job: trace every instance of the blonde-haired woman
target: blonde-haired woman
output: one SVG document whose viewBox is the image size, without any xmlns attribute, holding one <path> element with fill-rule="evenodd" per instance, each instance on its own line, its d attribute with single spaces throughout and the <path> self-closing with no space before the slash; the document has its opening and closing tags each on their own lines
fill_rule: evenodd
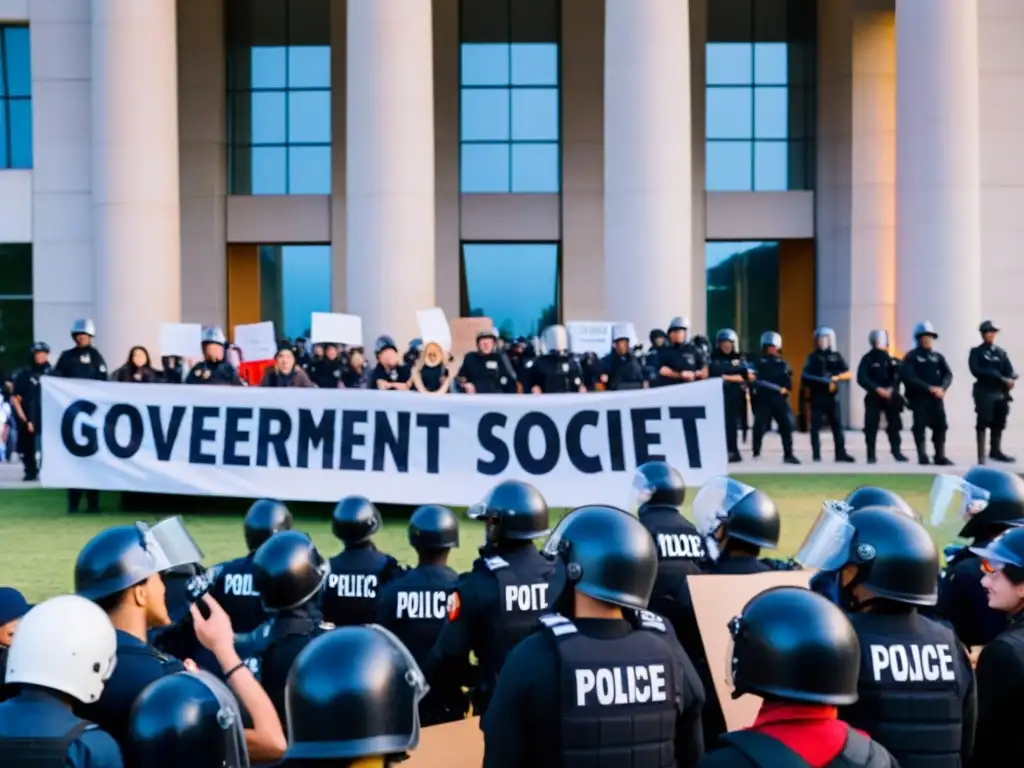
<svg viewBox="0 0 1024 768">
<path fill-rule="evenodd" d="M 445 394 L 449 391 L 450 377 L 450 372 L 446 364 L 448 360 L 448 355 L 441 345 L 436 342 L 428 342 L 424 346 L 413 368 L 412 381 L 413 387 L 419 392 L 427 394 Z"/>
</svg>

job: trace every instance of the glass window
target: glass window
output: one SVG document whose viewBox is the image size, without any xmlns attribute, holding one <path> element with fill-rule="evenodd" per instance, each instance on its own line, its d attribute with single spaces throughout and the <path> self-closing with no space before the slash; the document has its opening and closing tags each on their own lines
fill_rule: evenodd
<svg viewBox="0 0 1024 768">
<path fill-rule="evenodd" d="M 559 244 L 553 243 L 464 243 L 462 264 L 464 290 L 462 312 L 464 316 L 489 317 L 502 334 L 513 337 L 537 335 L 544 327 L 558 322 L 560 314 L 560 289 Z"/>
<path fill-rule="evenodd" d="M 0 25 L 0 169 L 30 169 L 33 164 L 30 40 L 28 27 Z"/>
<path fill-rule="evenodd" d="M 492 88 L 490 89 L 463 89 L 461 96 L 461 128 L 463 141 L 508 141 L 510 137 L 510 90 L 506 88 Z"/>
<path fill-rule="evenodd" d="M 708 90 L 706 105 L 706 130 L 708 139 L 753 139 L 753 106 L 751 96 L 754 89 L 747 87 L 717 87 Z"/>
<path fill-rule="evenodd" d="M 487 144 L 463 143 L 461 148 L 460 167 L 461 190 L 465 193 L 485 193 L 508 192 L 511 187 L 511 178 L 510 143 Z"/>
<path fill-rule="evenodd" d="M 760 139 L 778 139 L 783 140 L 788 137 L 788 105 L 787 89 L 783 87 L 754 88 L 754 135 Z"/>
<path fill-rule="evenodd" d="M 784 191 L 789 189 L 789 165 L 788 154 L 789 144 L 785 142 L 754 142 L 754 191 Z"/>
<path fill-rule="evenodd" d="M 767 330 L 778 330 L 779 315 L 778 304 L 778 280 L 779 246 L 778 242 L 707 242 L 706 246 L 707 324 L 709 335 L 713 336 L 719 329 L 732 328 L 739 335 L 741 351 L 748 355 L 754 354 L 759 348 L 760 335 Z"/>
<path fill-rule="evenodd" d="M 331 249 L 329 245 L 260 245 L 259 250 L 260 300 L 261 320 L 274 322 L 277 335 L 293 339 L 299 336 L 308 336 L 313 312 L 331 312 Z"/>
<path fill-rule="evenodd" d="M 706 79 L 707 85 L 745 85 L 751 83 L 751 74 L 753 67 L 752 59 L 753 47 L 746 43 L 717 43 L 707 45 L 706 52 Z"/>
<path fill-rule="evenodd" d="M 706 146 L 706 189 L 710 191 L 749 191 L 752 187 L 752 143 L 745 141 L 707 141 Z"/>
<path fill-rule="evenodd" d="M 558 91 L 554 89 L 515 89 L 511 91 L 512 117 L 511 133 L 513 141 L 558 141 Z"/>
<path fill-rule="evenodd" d="M 558 86 L 558 46 L 554 44 L 530 44 L 519 43 L 511 45 L 511 82 L 513 86 Z"/>
<path fill-rule="evenodd" d="M 511 193 L 557 193 L 559 189 L 559 153 L 557 144 L 513 143 L 511 147 Z"/>
<path fill-rule="evenodd" d="M 28 363 L 28 351 L 33 341 L 32 245 L 28 244 L 0 244 L 0 371 L 9 372 Z"/>
<path fill-rule="evenodd" d="M 270 195 L 295 194 L 331 194 L 331 56 L 328 0 L 230 0 L 228 74 L 229 92 L 229 143 L 230 193 L 235 194 Z"/>
</svg>

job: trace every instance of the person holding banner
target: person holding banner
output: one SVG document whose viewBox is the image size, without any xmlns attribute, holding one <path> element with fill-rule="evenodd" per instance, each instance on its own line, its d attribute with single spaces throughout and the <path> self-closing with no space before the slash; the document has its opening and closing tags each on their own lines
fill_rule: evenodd
<svg viewBox="0 0 1024 768">
<path fill-rule="evenodd" d="M 185 379 L 185 384 L 200 384 L 238 386 L 242 385 L 237 369 L 228 362 L 225 357 L 227 340 L 222 330 L 218 327 L 210 327 L 202 329 L 201 346 L 204 359 L 192 367 Z"/>
<path fill-rule="evenodd" d="M 140 346 L 134 346 L 130 351 L 125 364 L 111 374 L 114 381 L 126 383 L 155 383 L 159 381 L 159 374 L 152 368 L 149 354 L 147 348 Z"/>
<path fill-rule="evenodd" d="M 449 390 L 450 378 L 450 373 L 446 365 L 448 354 L 439 343 L 431 341 L 422 346 L 413 364 L 411 379 L 413 387 L 416 391 L 426 394 L 447 394 Z"/>
<path fill-rule="evenodd" d="M 553 394 L 578 392 L 583 393 L 587 391 L 583 379 L 583 372 L 577 359 L 569 354 L 569 338 L 566 328 L 561 325 L 553 325 L 545 329 L 543 336 L 543 343 L 547 352 L 538 358 L 528 370 L 528 379 L 524 388 L 535 394 Z"/>
<path fill-rule="evenodd" d="M 390 336 L 382 335 L 376 340 L 375 349 L 377 364 L 370 376 L 371 387 L 380 390 L 393 390 L 404 391 L 410 388 L 411 373 L 408 366 L 401 364 L 396 344 Z"/>
<path fill-rule="evenodd" d="M 645 379 L 641 362 L 633 353 L 630 348 L 629 326 L 624 324 L 616 324 L 613 328 L 613 350 L 601 360 L 599 379 L 606 389 L 612 391 L 646 388 L 650 385 Z"/>
<path fill-rule="evenodd" d="M 261 383 L 261 387 L 275 387 L 314 388 L 315 386 L 304 369 L 297 365 L 294 353 L 290 347 L 285 347 L 278 350 L 273 367 L 266 370 Z"/>
<path fill-rule="evenodd" d="M 327 342 L 323 344 L 324 353 L 322 358 L 315 360 L 309 369 L 309 377 L 317 388 L 336 389 L 342 386 L 342 377 L 344 370 L 344 362 L 339 356 L 338 343 Z"/>
<path fill-rule="evenodd" d="M 466 353 L 457 376 L 458 384 L 466 394 L 496 394 L 501 393 L 512 394 L 516 393 L 517 376 L 511 362 L 506 354 L 496 349 L 498 334 L 494 329 L 478 332 L 476 339 L 477 350 Z"/>
</svg>

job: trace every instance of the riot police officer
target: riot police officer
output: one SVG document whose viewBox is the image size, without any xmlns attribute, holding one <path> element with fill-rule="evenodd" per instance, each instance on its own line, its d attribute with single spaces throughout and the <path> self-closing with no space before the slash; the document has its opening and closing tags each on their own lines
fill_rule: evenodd
<svg viewBox="0 0 1024 768">
<path fill-rule="evenodd" d="M 31 365 L 17 373 L 13 382 L 13 395 L 11 400 L 18 422 L 18 450 L 22 458 L 25 481 L 37 480 L 39 469 L 37 454 L 39 447 L 39 438 L 42 432 L 41 417 L 42 412 L 41 391 L 41 377 L 52 373 L 49 358 L 50 348 L 45 342 L 37 342 L 31 346 Z"/>
<path fill-rule="evenodd" d="M 954 463 L 945 455 L 947 423 L 944 401 L 944 397 L 952 382 L 953 375 L 943 355 L 932 348 L 938 335 L 930 321 L 924 321 L 915 327 L 914 336 L 918 345 L 905 356 L 900 371 L 900 378 L 904 383 L 907 402 L 913 414 L 912 430 L 918 455 L 919 464 L 926 465 L 930 462 L 925 447 L 926 429 L 931 429 L 935 453 L 934 464 L 942 466 L 950 466 Z"/>
<path fill-rule="evenodd" d="M 833 435 L 836 462 L 853 462 L 854 458 L 846 451 L 840 404 L 837 391 L 838 382 L 849 381 L 852 375 L 842 355 L 835 348 L 836 343 L 834 330 L 823 326 L 815 330 L 815 350 L 809 354 L 802 372 L 802 384 L 810 391 L 811 411 L 810 435 L 812 450 L 812 460 L 821 461 L 820 431 L 823 420 L 827 419 Z"/>
<path fill-rule="evenodd" d="M 996 461 L 1012 463 L 1016 459 L 1003 453 L 1001 442 L 1009 410 L 1009 404 L 1012 400 L 1011 393 L 1018 377 L 1005 350 L 994 343 L 999 329 L 991 320 L 986 320 L 978 327 L 984 342 L 971 350 L 969 357 L 970 371 L 976 380 L 973 386 L 973 397 L 977 416 L 976 431 L 978 464 L 984 464 L 986 451 L 986 430 L 991 430 L 991 445 L 988 457 Z"/>
<path fill-rule="evenodd" d="M 54 375 L 66 378 L 104 381 L 108 380 L 108 368 L 102 355 L 93 345 L 95 326 L 91 319 L 79 319 L 72 324 L 71 333 L 75 346 L 62 352 L 51 372 Z M 69 514 L 77 513 L 83 493 L 83 489 L 68 489 L 67 494 Z M 84 490 L 88 512 L 95 513 L 99 511 L 99 491 L 91 490 Z"/>
<path fill-rule="evenodd" d="M 285 721 L 285 687 L 290 667 L 303 648 L 316 636 L 334 627 L 322 620 L 317 600 L 330 566 L 322 557 L 307 534 L 296 531 L 282 531 L 268 539 L 257 551 L 253 560 L 253 581 L 265 609 L 270 615 L 268 621 L 250 633 L 237 636 L 236 643 L 239 654 L 270 697 L 281 721 Z"/>
<path fill-rule="evenodd" d="M 900 463 L 908 460 L 901 452 L 902 409 L 904 404 L 899 377 L 900 362 L 889 353 L 888 331 L 877 329 L 869 333 L 870 351 L 861 358 L 857 372 L 857 384 L 865 390 L 864 403 L 865 408 L 864 427 L 868 464 L 876 463 L 876 443 L 881 417 L 884 413 L 886 421 L 886 430 L 893 458 Z"/>
<path fill-rule="evenodd" d="M 793 453 L 793 417 L 788 398 L 792 385 L 792 372 L 788 364 L 781 356 L 782 338 L 776 331 L 765 331 L 761 337 L 761 355 L 754 367 L 755 376 L 752 406 L 754 414 L 753 443 L 754 458 L 760 455 L 763 439 L 773 420 L 777 425 L 784 451 L 784 462 L 788 464 L 801 464 Z"/>
<path fill-rule="evenodd" d="M 931 494 L 932 503 L 931 520 L 937 524 L 959 517 L 965 521 L 957 536 L 971 541 L 971 546 L 962 548 L 949 559 L 939 585 L 938 613 L 952 624 L 962 642 L 971 647 L 988 643 L 1005 627 L 1005 616 L 989 608 L 986 592 L 980 583 L 984 574 L 976 550 L 985 547 L 997 536 L 1009 528 L 1021 525 L 1024 520 L 1024 481 L 1018 475 L 983 466 L 976 466 L 961 478 L 945 475 L 936 476 Z"/>
<path fill-rule="evenodd" d="M 218 327 L 208 327 L 203 329 L 201 339 L 201 346 L 204 359 L 193 366 L 185 378 L 185 384 L 201 384 L 237 386 L 241 386 L 242 382 L 236 369 L 225 358 L 225 352 L 227 340 L 222 330 Z"/>
<path fill-rule="evenodd" d="M 501 393 L 512 394 L 516 392 L 517 376 L 507 355 L 496 348 L 498 334 L 494 329 L 477 332 L 476 341 L 476 349 L 466 354 L 457 376 L 457 380 L 462 390 L 468 394 L 494 394 Z"/>
<path fill-rule="evenodd" d="M 415 659 L 393 634 L 379 625 L 340 628 L 315 639 L 296 660 L 290 672 L 287 686 L 289 746 L 281 767 L 323 765 L 327 768 L 358 765 L 368 768 L 387 768 L 405 759 L 417 746 L 419 739 L 418 705 L 429 688 Z"/>
<path fill-rule="evenodd" d="M 686 317 L 676 316 L 670 321 L 668 329 L 668 343 L 658 348 L 655 386 L 664 386 L 689 382 L 705 378 L 708 374 L 706 357 L 703 351 L 687 339 L 690 323 Z"/>
<path fill-rule="evenodd" d="M 546 394 L 576 392 L 586 392 L 583 380 L 583 372 L 577 359 L 569 354 L 569 336 L 563 325 L 552 325 L 545 329 L 542 337 L 546 353 L 536 358 L 527 369 L 528 387 L 523 387 L 534 394 Z"/>
<path fill-rule="evenodd" d="M 482 714 L 486 711 L 496 680 L 510 650 L 532 630 L 537 619 L 549 606 L 549 584 L 554 571 L 554 563 L 538 551 L 532 541 L 549 533 L 549 512 L 545 500 L 534 487 L 520 481 L 505 481 L 496 486 L 483 501 L 466 510 L 471 518 L 486 521 L 486 541 L 470 572 L 461 575 L 449 602 L 447 621 L 427 659 L 424 670 L 430 683 L 440 685 L 447 679 L 459 679 L 471 651 L 476 654 L 479 680 L 472 694 L 474 711 Z"/>
<path fill-rule="evenodd" d="M 332 534 L 345 545 L 342 551 L 330 559 L 330 573 L 325 584 L 322 605 L 325 620 L 336 626 L 343 626 L 373 623 L 377 616 L 377 602 L 379 590 L 403 570 L 394 557 L 378 551 L 371 538 L 383 528 L 382 516 L 374 504 L 364 497 L 352 496 L 339 500 L 332 514 Z"/>
<path fill-rule="evenodd" d="M 377 362 L 369 377 L 369 387 L 379 390 L 396 390 L 401 391 L 410 389 L 411 369 L 402 362 L 399 356 L 396 344 L 391 336 L 383 335 L 376 340 L 375 347 Z"/>
<path fill-rule="evenodd" d="M 600 361 L 600 380 L 608 391 L 631 390 L 645 388 L 649 385 L 645 379 L 641 363 L 630 349 L 630 337 L 629 326 L 622 324 L 615 324 L 613 328 L 613 350 Z"/>
<path fill-rule="evenodd" d="M 711 353 L 709 363 L 709 376 L 722 378 L 723 382 L 726 440 L 730 464 L 742 461 L 742 457 L 739 451 L 737 437 L 747 406 L 747 382 L 754 380 L 754 374 L 739 350 L 739 337 L 733 329 L 721 329 L 716 333 L 715 350 Z"/>
<path fill-rule="evenodd" d="M 480 722 L 485 738 L 484 768 L 512 768 L 583 765 L 627 765 L 635 768 L 695 765 L 703 750 L 700 718 L 705 692 L 687 655 L 681 650 L 668 623 L 659 615 L 646 611 L 658 570 L 655 544 L 647 531 L 631 514 L 609 506 L 585 506 L 567 514 L 545 545 L 545 552 L 556 560 L 556 575 L 552 583 L 553 612 L 541 616 L 541 629 L 521 642 L 509 655 L 488 710 Z"/>
<path fill-rule="evenodd" d="M 114 628 L 102 610 L 88 600 L 76 596 L 66 595 L 53 598 L 36 606 L 24 617 L 12 645 L 7 666 L 7 682 L 21 686 L 17 696 L 0 704 L 0 766 L 69 766 L 73 768 L 122 768 L 122 758 L 118 745 L 110 735 L 72 712 L 71 701 L 85 704 L 98 700 L 115 666 L 117 641 Z"/>
<path fill-rule="evenodd" d="M 390 630 L 409 650 L 418 664 L 424 663 L 444 625 L 450 595 L 455 590 L 458 574 L 447 566 L 449 551 L 459 545 L 458 517 L 449 508 L 436 505 L 425 505 L 415 510 L 409 521 L 409 542 L 416 552 L 419 560 L 417 567 L 389 582 L 379 591 L 378 608 L 379 624 Z M 420 718 L 423 725 L 427 726 L 463 719 L 468 709 L 469 701 L 462 688 L 463 679 L 452 678 L 438 681 L 420 703 Z"/>
<path fill-rule="evenodd" d="M 921 615 L 917 608 L 937 604 L 938 552 L 928 532 L 915 520 L 886 508 L 865 508 L 845 515 L 826 508 L 819 517 L 796 559 L 804 566 L 839 572 L 840 603 L 849 613 L 860 642 L 861 658 L 858 701 L 840 710 L 840 717 L 882 743 L 902 766 L 960 766 L 970 764 L 976 713 L 976 694 L 970 660 L 951 627 Z"/>
<path fill-rule="evenodd" d="M 836 605 L 808 590 L 792 587 L 776 587 L 756 595 L 728 625 L 733 641 L 730 675 L 734 698 L 751 693 L 766 698 L 752 727 L 723 735 L 726 747 L 707 754 L 699 763 L 700 768 L 775 767 L 812 764 L 823 768 L 894 768 L 898 764 L 883 746 L 838 719 L 836 708 L 856 702 L 862 650 L 852 623 Z"/>
<path fill-rule="evenodd" d="M 652 329 L 649 333 L 649 340 L 650 346 L 644 358 L 644 372 L 646 378 L 653 386 L 656 381 L 658 376 L 658 357 L 659 351 L 665 344 L 667 340 L 667 335 L 662 329 Z"/>
<path fill-rule="evenodd" d="M 344 369 L 344 361 L 339 355 L 339 344 L 332 342 L 328 342 L 323 345 L 324 353 L 323 357 L 312 361 L 308 374 L 313 383 L 319 388 L 336 389 L 342 387 L 342 377 Z"/>
<path fill-rule="evenodd" d="M 260 596 L 253 583 L 253 561 L 255 553 L 264 542 L 278 532 L 291 529 L 293 520 L 290 511 L 281 501 L 261 499 L 254 502 L 247 512 L 243 522 L 244 536 L 248 554 L 213 567 L 210 593 L 224 609 L 231 619 L 232 625 L 237 633 L 245 633 L 253 630 L 268 618 L 260 601 Z"/>
</svg>

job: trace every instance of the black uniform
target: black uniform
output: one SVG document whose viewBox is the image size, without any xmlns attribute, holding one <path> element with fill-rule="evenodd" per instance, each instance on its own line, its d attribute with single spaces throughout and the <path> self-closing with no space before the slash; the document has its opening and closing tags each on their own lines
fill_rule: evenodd
<svg viewBox="0 0 1024 768">
<path fill-rule="evenodd" d="M 393 383 L 409 383 L 411 376 L 411 369 L 402 363 L 392 368 L 387 368 L 378 362 L 370 374 L 369 387 L 376 389 L 378 381 Z"/>
<path fill-rule="evenodd" d="M 217 362 L 211 362 L 204 360 L 194 365 L 187 375 L 184 384 L 203 384 L 229 386 L 241 386 L 242 382 L 236 369 L 225 360 Z"/>
<path fill-rule="evenodd" d="M 39 447 L 42 430 L 41 417 L 42 413 L 41 400 L 41 377 L 51 373 L 52 367 L 48 362 L 41 366 L 35 365 L 22 369 L 14 378 L 13 387 L 13 395 L 19 398 L 22 410 L 28 422 L 32 424 L 33 431 L 29 431 L 26 424 L 19 424 L 18 435 L 18 450 L 22 457 L 26 480 L 36 480 L 39 470 L 36 453 Z"/>
<path fill-rule="evenodd" d="M 840 719 L 869 734 L 895 757 L 903 768 L 958 766 L 970 764 L 973 747 L 976 712 L 976 694 L 970 661 L 951 628 L 905 607 L 883 602 L 875 605 L 874 611 L 850 615 L 860 640 L 862 657 L 858 689 L 860 696 L 856 704 L 840 709 Z"/>
<path fill-rule="evenodd" d="M 380 588 L 402 572 L 402 568 L 395 558 L 379 551 L 369 541 L 355 546 L 350 546 L 330 559 L 330 574 L 325 582 L 322 600 L 322 608 L 325 620 L 336 626 L 345 626 L 374 623 L 377 617 L 377 601 Z"/>
<path fill-rule="evenodd" d="M 470 572 L 459 577 L 448 613 L 448 619 L 426 661 L 424 672 L 430 685 L 444 685 L 445 679 L 457 678 L 472 650 L 477 657 L 479 682 L 473 693 L 474 711 L 483 714 L 486 710 L 499 674 L 511 649 L 532 631 L 536 621 L 548 608 L 548 590 L 555 566 L 528 541 L 505 541 L 493 546 L 483 547 Z"/>
<path fill-rule="evenodd" d="M 802 372 L 803 385 L 809 389 L 811 405 L 810 435 L 813 459 L 817 461 L 821 459 L 820 431 L 823 421 L 827 418 L 833 436 L 836 459 L 841 460 L 847 457 L 839 398 L 831 383 L 826 383 L 831 377 L 848 372 L 849 368 L 843 356 L 837 351 L 830 349 L 823 350 L 817 349 L 808 356 Z"/>
<path fill-rule="evenodd" d="M 667 367 L 678 373 L 687 372 L 697 373 L 707 366 L 707 360 L 701 348 L 689 342 L 680 344 L 666 343 L 657 349 L 657 356 L 654 362 L 656 377 L 654 386 L 664 386 L 685 383 L 678 379 L 664 377 L 660 373 L 661 367 Z"/>
<path fill-rule="evenodd" d="M 613 351 L 600 360 L 600 374 L 608 376 L 606 389 L 611 391 L 637 389 L 642 388 L 645 379 L 641 363 L 631 351 L 621 355 Z"/>
<path fill-rule="evenodd" d="M 432 565 L 421 565 L 389 582 L 380 590 L 378 600 L 378 623 L 393 632 L 403 643 L 422 667 L 434 645 L 447 617 L 449 597 L 455 589 L 458 578 L 456 572 L 446 566 Z M 422 725 L 427 726 L 463 719 L 468 709 L 469 701 L 460 683 L 469 681 L 451 678 L 438 681 L 420 703 L 420 718 Z"/>
<path fill-rule="evenodd" d="M 520 643 L 509 656 L 498 692 L 481 723 L 486 738 L 484 768 L 581 768 L 600 765 L 651 768 L 695 765 L 703 751 L 700 718 L 705 692 L 692 664 L 677 644 L 670 626 L 657 614 L 642 612 L 632 620 L 568 619 L 556 613 L 541 618 L 543 628 Z"/>
<path fill-rule="evenodd" d="M 952 384 L 953 375 L 943 355 L 933 349 L 927 350 L 919 346 L 906 355 L 901 366 L 900 376 L 905 385 L 906 398 L 913 415 L 912 429 L 920 463 L 928 463 L 925 448 L 926 429 L 931 429 L 935 453 L 936 463 L 948 464 L 945 454 L 947 423 L 944 400 L 936 397 L 929 391 L 929 387 L 939 387 L 945 390 Z"/>
<path fill-rule="evenodd" d="M 309 369 L 308 374 L 313 383 L 320 388 L 336 389 L 340 386 L 344 367 L 343 362 L 340 358 L 328 359 L 325 357 L 313 362 Z"/>
<path fill-rule="evenodd" d="M 1014 760 L 1011 755 L 1018 753 L 1020 738 L 1020 714 L 1024 700 L 1024 617 L 1024 611 L 1011 616 L 1006 630 L 982 649 L 977 666 L 978 704 L 978 717 L 972 765 L 979 767 L 1001 765 Z"/>
<path fill-rule="evenodd" d="M 747 385 L 735 382 L 723 382 L 726 439 L 730 460 L 738 460 L 740 456 L 737 437 L 747 406 Z M 727 375 L 741 375 L 745 377 L 749 369 L 744 356 L 734 351 L 728 354 L 717 348 L 710 354 L 709 367 L 709 377 L 721 377 Z"/>
<path fill-rule="evenodd" d="M 78 379 L 89 379 L 103 381 L 108 380 L 108 369 L 102 354 L 90 344 L 84 347 L 75 347 L 62 352 L 50 374 L 65 378 Z M 73 513 L 78 509 L 83 491 L 79 489 L 68 489 L 68 510 Z M 93 513 L 99 511 L 99 492 L 95 490 L 85 490 L 88 510 Z"/>
<path fill-rule="evenodd" d="M 1001 458 L 995 454 L 1001 454 L 1001 437 L 1006 425 L 1011 397 L 1008 382 L 1017 378 L 1011 362 L 1005 350 L 993 344 L 983 343 L 971 350 L 969 358 L 970 371 L 976 380 L 973 386 L 973 396 L 977 417 L 976 428 L 980 434 L 980 439 L 984 441 L 984 430 L 990 429 L 992 434 L 991 450 L 993 458 Z M 984 462 L 983 450 L 978 461 Z"/>
<path fill-rule="evenodd" d="M 238 634 L 250 632 L 255 629 L 269 618 L 261 602 L 260 595 L 253 583 L 253 561 L 254 553 L 250 552 L 248 555 L 228 561 L 212 568 L 214 572 L 214 579 L 209 593 L 222 607 L 231 619 L 233 629 Z"/>
<path fill-rule="evenodd" d="M 857 384 L 865 390 L 864 403 L 865 407 L 864 426 L 868 462 L 874 461 L 876 457 L 876 441 L 882 414 L 886 419 L 886 431 L 893 456 L 901 456 L 901 431 L 903 427 L 901 415 L 904 404 L 903 396 L 900 391 L 900 362 L 884 349 L 874 348 L 862 357 L 857 369 Z M 877 388 L 892 389 L 892 396 L 885 400 L 876 393 Z"/>
<path fill-rule="evenodd" d="M 793 457 L 793 435 L 792 414 L 787 395 L 783 395 L 779 389 L 792 390 L 792 372 L 787 362 L 781 356 L 763 355 L 755 365 L 756 380 L 762 384 L 756 384 L 752 404 L 754 415 L 753 444 L 753 453 L 755 457 L 760 454 L 763 438 L 769 429 L 772 419 L 776 422 L 786 457 Z"/>
<path fill-rule="evenodd" d="M 658 564 L 657 577 L 650 601 L 650 608 L 653 612 L 672 617 L 676 596 L 687 575 L 701 573 L 701 565 L 706 559 L 704 543 L 695 526 L 682 515 L 679 508 L 672 506 L 647 505 L 641 508 L 639 515 L 640 522 L 650 531 L 657 548 Z"/>
<path fill-rule="evenodd" d="M 548 394 L 577 392 L 583 383 L 583 373 L 578 362 L 574 357 L 557 353 L 548 353 L 535 359 L 527 370 L 527 391 L 531 391 L 535 387 L 539 387 L 543 393 Z"/>
</svg>

